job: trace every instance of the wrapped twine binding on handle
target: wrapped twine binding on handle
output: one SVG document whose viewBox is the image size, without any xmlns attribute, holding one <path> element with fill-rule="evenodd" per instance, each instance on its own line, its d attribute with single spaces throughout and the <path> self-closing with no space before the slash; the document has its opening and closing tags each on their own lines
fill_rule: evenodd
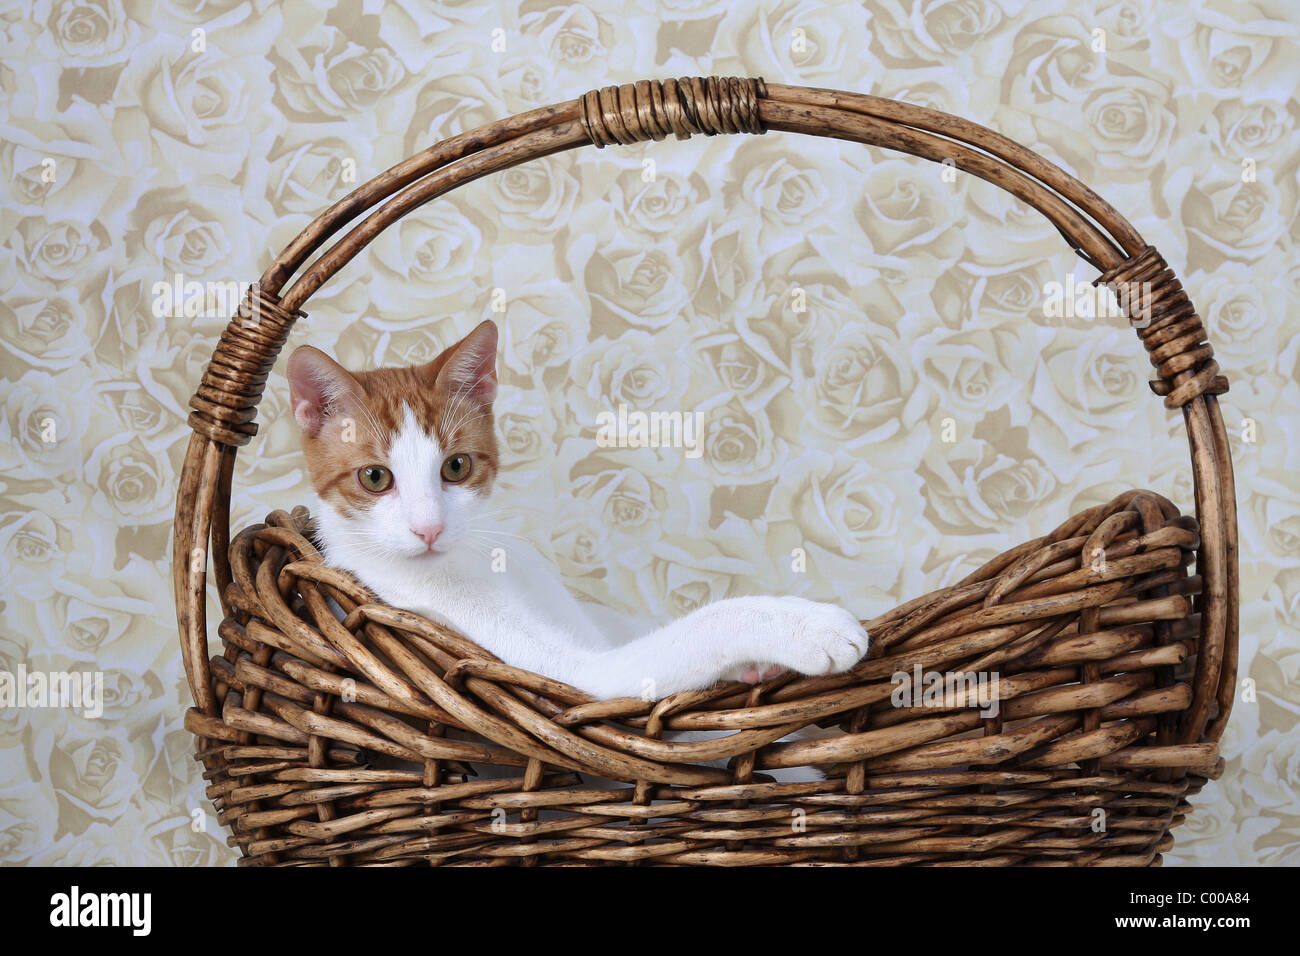
<svg viewBox="0 0 1300 956">
<path fill-rule="evenodd" d="M 1165 406 L 1179 409 L 1197 396 L 1206 393 L 1217 395 L 1227 391 L 1227 379 L 1221 375 L 1201 320 L 1173 272 L 1155 249 L 1149 245 L 1141 254 L 1104 272 L 1097 282 L 1112 288 L 1126 316 L 1148 313 L 1135 326 L 1160 379 L 1150 384 L 1154 393 L 1165 396 Z"/>
<path fill-rule="evenodd" d="M 455 136 L 393 167 L 328 208 L 276 258 L 225 329 L 190 403 L 192 436 L 178 487 L 173 576 L 181 649 L 195 706 L 186 713 L 215 808 L 247 864 L 536 864 L 1157 865 L 1201 785 L 1223 772 L 1217 746 L 1231 710 L 1238 644 L 1237 532 L 1230 452 L 1216 397 L 1228 389 L 1199 317 L 1173 272 L 1122 216 L 1088 188 L 1016 142 L 958 117 L 869 95 L 767 84 L 761 79 L 708 77 L 615 85 Z M 1096 267 L 1133 323 L 1157 373 L 1151 389 L 1184 415 L 1191 450 L 1195 518 L 1156 492 L 1134 489 L 1073 516 L 1046 535 L 1012 548 L 958 582 L 864 623 L 873 634 L 873 655 L 842 675 L 782 676 L 757 685 L 726 684 L 657 701 L 596 701 L 560 682 L 508 666 L 447 627 L 381 603 L 349 575 L 321 564 L 307 510 L 278 511 L 230 539 L 229 510 L 236 452 L 257 433 L 256 410 L 276 360 L 309 297 L 388 225 L 467 181 L 563 150 L 771 130 L 846 139 L 952 164 L 997 185 L 1044 213 L 1079 256 Z M 936 706 L 892 706 L 895 676 L 915 669 L 993 675 L 999 710 L 985 715 L 969 690 L 954 689 Z M 205 597 L 209 562 L 222 600 L 221 652 L 209 657 Z M 825 780 L 777 783 L 766 770 L 817 766 Z M 844 732 L 827 740 L 781 741 L 813 723 Z M 675 730 L 712 730 L 715 740 L 664 740 Z M 505 779 L 476 777 L 474 765 L 514 768 Z M 591 777 L 624 783 L 618 790 L 591 785 Z"/>
<path fill-rule="evenodd" d="M 763 79 L 709 77 L 656 82 L 645 80 L 636 83 L 588 92 L 580 99 L 582 124 L 593 144 L 600 148 L 613 143 L 626 145 L 664 139 L 671 132 L 684 141 L 694 134 L 744 133 L 761 134 L 765 131 L 759 121 L 758 101 L 767 94 Z"/>
</svg>

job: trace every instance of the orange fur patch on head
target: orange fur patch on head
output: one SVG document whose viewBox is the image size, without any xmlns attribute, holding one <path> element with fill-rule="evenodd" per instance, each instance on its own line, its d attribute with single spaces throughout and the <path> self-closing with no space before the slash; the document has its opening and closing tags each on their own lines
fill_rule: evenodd
<svg viewBox="0 0 1300 956">
<path fill-rule="evenodd" d="M 314 435 L 304 428 L 303 448 L 312 484 L 319 495 L 349 517 L 369 508 L 376 498 L 358 482 L 357 471 L 371 465 L 387 466 L 390 449 L 409 409 L 422 430 L 434 438 L 445 457 L 464 453 L 472 459 L 471 473 L 460 486 L 483 496 L 489 494 L 499 466 L 492 402 L 495 392 L 495 326 L 486 321 L 463 339 L 424 365 L 409 367 L 383 367 L 368 371 L 348 372 L 313 349 L 311 374 L 328 379 L 333 397 L 322 412 L 323 421 Z"/>
</svg>

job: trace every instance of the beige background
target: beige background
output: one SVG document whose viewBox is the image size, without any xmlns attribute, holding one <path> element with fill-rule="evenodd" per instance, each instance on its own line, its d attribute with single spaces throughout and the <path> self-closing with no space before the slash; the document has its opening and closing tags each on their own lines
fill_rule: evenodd
<svg viewBox="0 0 1300 956">
<path fill-rule="evenodd" d="M 178 273 L 201 282 L 251 281 L 311 216 L 359 182 L 447 135 L 599 86 L 653 76 L 743 75 L 899 97 L 984 121 L 1059 162 L 1116 204 L 1180 271 L 1233 385 L 1223 402 L 1236 460 L 1241 513 L 1242 677 L 1253 681 L 1254 701 L 1239 700 L 1224 743 L 1228 771 L 1201 795 L 1168 863 L 1300 863 L 1298 674 L 1300 385 L 1296 21 L 1287 3 L 904 0 L 835 5 L 675 0 L 665 3 L 271 3 L 266 0 L 41 0 L 0 14 L 0 119 L 3 123 L 0 342 L 0 668 L 103 669 L 107 684 L 106 718 L 94 723 L 65 711 L 0 710 L 0 861 L 11 863 L 233 863 L 220 831 L 192 832 L 191 812 L 208 806 L 180 715 L 189 703 L 175 640 L 168 554 L 175 479 L 186 442 L 185 405 L 226 317 L 154 318 L 151 286 Z M 955 580 L 984 560 L 1129 485 L 1154 487 L 1192 510 L 1183 426 L 1145 388 L 1149 370 L 1135 335 L 1121 321 L 1043 317 L 1045 284 L 1091 278 L 1042 218 L 985 184 L 929 164 L 847 145 L 772 134 L 568 153 L 470 186 L 394 227 L 311 301 L 299 336 L 351 365 L 421 361 L 489 315 L 493 288 L 506 290 L 499 417 L 509 467 L 497 494 L 517 508 L 520 531 L 552 551 L 576 585 L 605 600 L 669 613 L 745 588 L 838 599 L 865 615 Z M 238 459 L 234 526 L 306 499 L 280 366 L 262 408 L 262 432 Z M 707 449 L 700 458 L 596 448 L 595 414 L 622 401 L 635 408 L 705 412 Z M 791 548 L 807 548 L 808 572 L 790 571 Z M 805 289 L 808 312 L 791 312 L 793 287 Z M 41 441 L 42 420 L 56 421 L 56 441 Z M 1244 418 L 1257 423 L 1256 442 L 1242 442 Z M 957 441 L 939 439 L 950 417 Z"/>
</svg>

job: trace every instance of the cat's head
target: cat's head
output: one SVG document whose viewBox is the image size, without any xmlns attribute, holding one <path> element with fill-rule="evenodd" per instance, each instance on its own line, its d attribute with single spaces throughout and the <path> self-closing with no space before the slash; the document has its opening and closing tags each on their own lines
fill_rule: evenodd
<svg viewBox="0 0 1300 956">
<path fill-rule="evenodd" d="M 311 482 L 320 498 L 334 513 L 329 523 L 331 533 L 347 540 L 326 542 L 327 546 L 343 545 L 354 555 L 413 561 L 431 561 L 468 541 L 476 514 L 482 511 L 499 466 L 491 406 L 496 394 L 497 327 L 489 319 L 425 365 L 349 372 L 318 349 L 303 345 L 293 353 L 287 366 L 292 408 L 301 436 Z"/>
</svg>

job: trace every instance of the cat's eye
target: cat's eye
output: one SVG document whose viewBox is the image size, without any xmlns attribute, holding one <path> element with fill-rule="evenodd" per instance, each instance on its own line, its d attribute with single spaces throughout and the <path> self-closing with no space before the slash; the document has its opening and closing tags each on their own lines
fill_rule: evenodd
<svg viewBox="0 0 1300 956">
<path fill-rule="evenodd" d="M 441 472 L 443 480 L 449 483 L 458 483 L 465 480 L 469 475 L 472 469 L 472 462 L 470 456 L 463 454 L 456 454 L 447 458 L 442 465 Z"/>
<path fill-rule="evenodd" d="M 392 485 L 393 479 L 392 473 L 385 467 L 376 465 L 362 467 L 357 473 L 359 482 L 366 490 L 376 494 L 384 492 Z"/>
</svg>

